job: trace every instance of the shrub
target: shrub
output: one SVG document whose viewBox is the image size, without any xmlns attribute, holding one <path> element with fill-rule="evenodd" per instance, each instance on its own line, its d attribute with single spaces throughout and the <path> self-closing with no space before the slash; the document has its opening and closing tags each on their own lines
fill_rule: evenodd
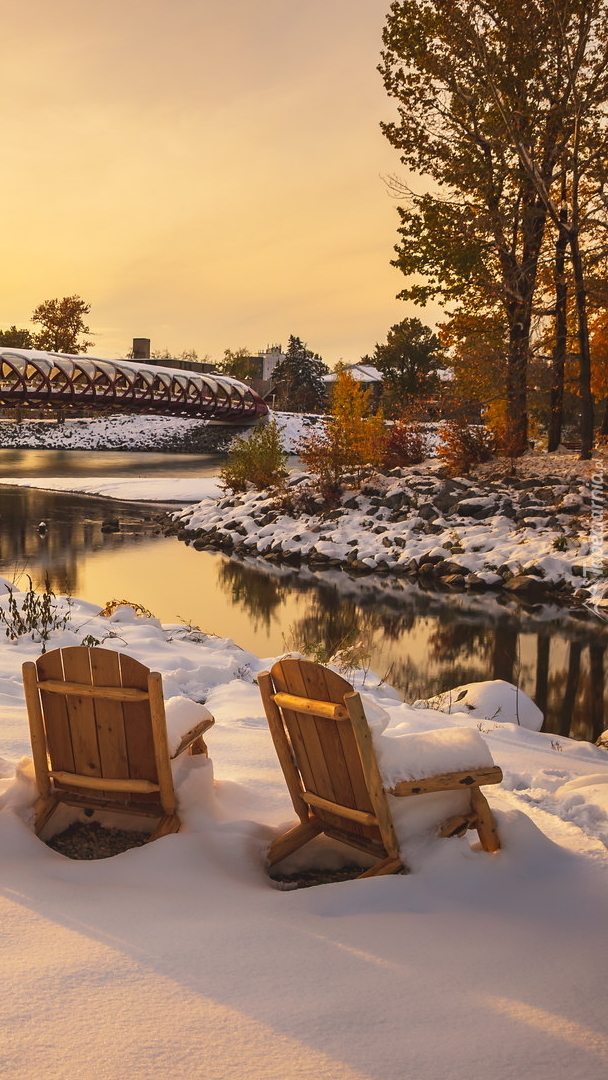
<svg viewBox="0 0 608 1080">
<path fill-rule="evenodd" d="M 398 419 L 387 429 L 384 464 L 389 468 L 418 464 L 425 459 L 426 441 L 423 432 L 410 423 L 403 419 Z"/>
<path fill-rule="evenodd" d="M 46 643 L 52 631 L 65 629 L 70 621 L 71 612 L 59 614 L 55 600 L 55 594 L 51 589 L 48 577 L 46 578 L 44 591 L 40 594 L 33 589 L 31 578 L 27 574 L 29 585 L 28 590 L 24 593 L 20 606 L 12 588 L 7 587 L 7 611 L 0 605 L 0 621 L 5 627 L 5 636 L 14 641 L 25 635 L 31 635 L 32 640 L 42 642 L 42 652 L 46 652 Z"/>
<path fill-rule="evenodd" d="M 492 457 L 496 447 L 495 437 L 484 425 L 470 425 L 463 421 L 447 421 L 443 426 L 437 451 L 437 455 L 441 462 L 452 475 L 466 475 L 474 465 L 488 461 Z"/>
<path fill-rule="evenodd" d="M 243 492 L 251 485 L 259 491 L 269 487 L 283 487 L 289 475 L 285 465 L 287 454 L 283 448 L 281 433 L 283 429 L 279 427 L 275 418 L 256 426 L 248 437 L 236 437 L 228 453 L 226 462 L 219 474 L 220 487 L 236 492 Z"/>
</svg>

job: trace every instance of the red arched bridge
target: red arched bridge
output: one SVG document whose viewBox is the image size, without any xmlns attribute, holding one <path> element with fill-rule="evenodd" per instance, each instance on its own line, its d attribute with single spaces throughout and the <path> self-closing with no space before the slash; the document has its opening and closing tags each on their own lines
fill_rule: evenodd
<svg viewBox="0 0 608 1080">
<path fill-rule="evenodd" d="M 269 409 L 262 398 L 247 385 L 235 379 L 214 373 L 201 373 L 128 360 L 112 360 L 6 348 L 0 350 L 0 406 L 44 406 L 105 409 L 174 414 L 208 419 L 227 423 L 253 421 L 267 414 Z"/>
</svg>

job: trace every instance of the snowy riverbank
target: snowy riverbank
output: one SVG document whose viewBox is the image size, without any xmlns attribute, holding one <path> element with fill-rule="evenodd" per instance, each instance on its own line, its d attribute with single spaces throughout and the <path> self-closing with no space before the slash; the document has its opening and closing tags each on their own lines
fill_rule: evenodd
<svg viewBox="0 0 608 1080">
<path fill-rule="evenodd" d="M 241 435 L 249 429 L 215 424 L 202 420 L 163 415 L 140 415 L 118 414 L 87 418 L 71 419 L 68 414 L 62 424 L 52 420 L 26 419 L 19 424 L 12 420 L 0 419 L 0 449 L 36 449 L 154 451 L 200 453 L 221 452 L 227 449 L 235 435 Z M 286 447 L 291 453 L 308 423 L 306 418 L 292 414 L 274 413 L 285 432 Z"/>
<path fill-rule="evenodd" d="M 591 471 L 598 464 L 577 462 L 572 454 L 548 458 L 532 454 L 516 466 L 518 475 L 500 475 L 500 464 L 475 473 L 472 478 L 449 478 L 431 458 L 421 466 L 392 470 L 389 476 L 372 472 L 360 487 L 345 490 L 339 507 L 328 510 L 302 475 L 292 476 L 287 494 L 254 491 L 218 498 L 212 494 L 174 515 L 173 532 L 197 548 L 216 547 L 239 556 L 256 555 L 275 562 L 306 563 L 316 569 L 339 568 L 352 574 L 408 575 L 427 584 L 454 589 L 503 589 L 528 601 L 538 601 L 550 593 L 590 604 L 600 611 L 605 604 L 606 568 L 590 570 L 592 550 L 591 513 L 592 504 Z"/>
<path fill-rule="evenodd" d="M 274 889 L 263 871 L 264 847 L 293 813 L 266 724 L 254 677 L 270 663 L 225 641 L 137 615 L 125 606 L 104 619 L 92 604 L 58 598 L 58 613 L 69 613 L 69 626 L 52 633 L 48 648 L 79 643 L 88 634 L 162 672 L 166 698 L 204 700 L 217 722 L 207 737 L 211 759 L 188 758 L 177 767 L 175 779 L 183 828 L 180 833 L 102 861 L 77 863 L 49 849 L 32 832 L 31 756 L 20 672 L 21 662 L 39 655 L 41 644 L 25 636 L 0 647 L 0 902 L 4 1037 L 2 1074 L 6 1080 L 88 1078 L 149 1080 L 167 1070 L 177 1078 L 291 1080 L 479 1079 L 489 1068 L 495 1080 L 530 1074 L 537 1080 L 584 1080 L 602 1074 L 608 1062 L 608 1027 L 604 1002 L 606 955 L 602 933 L 608 914 L 608 752 L 597 747 L 536 731 L 537 715 L 522 706 L 519 726 L 508 686 L 488 683 L 471 691 L 479 708 L 451 715 L 402 703 L 391 689 L 368 676 L 365 691 L 388 714 L 387 743 L 408 734 L 458 725 L 478 731 L 504 773 L 503 784 L 486 790 L 497 818 L 504 849 L 495 857 L 471 849 L 468 840 L 435 840 L 429 831 L 403 841 L 415 872 L 408 876 L 345 882 L 292 892 Z M 344 856 L 329 842 L 305 848 L 291 865 L 337 865 Z"/>
</svg>

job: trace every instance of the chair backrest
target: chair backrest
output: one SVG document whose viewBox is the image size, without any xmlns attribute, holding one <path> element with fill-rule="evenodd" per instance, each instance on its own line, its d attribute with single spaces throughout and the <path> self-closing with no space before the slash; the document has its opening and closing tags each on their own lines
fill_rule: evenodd
<svg viewBox="0 0 608 1080">
<path fill-rule="evenodd" d="M 359 695 L 345 679 L 329 669 L 311 661 L 286 657 L 275 663 L 269 674 L 259 680 L 270 728 L 296 811 L 304 822 L 310 809 L 326 833 L 376 855 L 398 855 L 398 846 L 372 743 L 371 736 Z M 332 703 L 325 710 L 321 703 Z"/>
<path fill-rule="evenodd" d="M 56 649 L 22 666 L 37 781 L 41 794 L 48 795 L 51 779 L 55 790 L 84 795 L 93 793 L 116 802 L 160 803 L 166 813 L 173 813 L 175 803 L 168 752 L 161 676 L 127 655 L 97 647 L 76 646 Z"/>
</svg>

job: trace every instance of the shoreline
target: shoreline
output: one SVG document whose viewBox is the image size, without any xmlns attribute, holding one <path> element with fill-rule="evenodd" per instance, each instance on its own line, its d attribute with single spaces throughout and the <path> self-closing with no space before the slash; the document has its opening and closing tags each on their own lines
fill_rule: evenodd
<svg viewBox="0 0 608 1080">
<path fill-rule="evenodd" d="M 251 556 L 297 568 L 304 565 L 314 570 L 339 570 L 356 579 L 364 576 L 403 577 L 450 593 L 493 591 L 533 604 L 557 600 L 591 612 L 601 619 L 608 612 L 606 564 L 600 573 L 591 573 L 585 560 L 590 559 L 592 494 L 584 476 L 549 473 L 532 477 L 498 475 L 487 469 L 470 477 L 451 478 L 431 458 L 421 466 L 381 473 L 370 471 L 360 487 L 347 488 L 337 506 L 328 510 L 302 474 L 292 477 L 285 492 L 248 492 L 204 501 L 169 516 L 164 535 L 173 535 L 197 549 L 217 550 L 239 557 Z"/>
</svg>

